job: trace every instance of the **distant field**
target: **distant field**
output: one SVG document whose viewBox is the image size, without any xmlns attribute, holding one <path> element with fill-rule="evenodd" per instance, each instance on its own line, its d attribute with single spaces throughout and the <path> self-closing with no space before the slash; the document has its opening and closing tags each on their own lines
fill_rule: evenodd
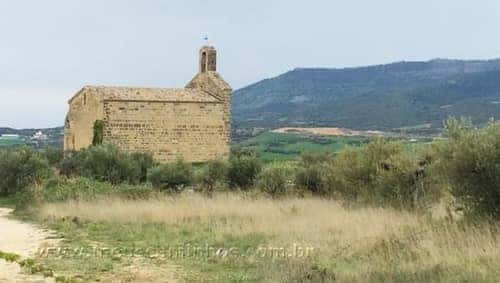
<svg viewBox="0 0 500 283">
<path fill-rule="evenodd" d="M 334 154 L 342 150 L 347 146 L 353 146 L 355 147 L 363 145 L 383 135 L 370 132 L 374 135 L 353 135 L 356 131 L 340 129 L 346 135 L 333 136 L 335 135 L 321 135 L 324 131 L 314 130 L 310 132 L 306 131 L 289 131 L 279 130 L 282 132 L 271 131 L 262 133 L 256 136 L 234 144 L 233 148 L 237 150 L 243 149 L 247 149 L 255 151 L 260 159 L 266 162 L 291 160 L 296 159 L 304 153 L 310 152 Z M 406 138 L 384 137 L 391 139 L 400 139 L 410 148 L 432 141 L 432 138 L 426 138 L 412 139 Z M 328 130 L 327 132 L 333 132 Z"/>
<path fill-rule="evenodd" d="M 0 148 L 4 148 L 20 146 L 26 145 L 35 148 L 43 148 L 47 147 L 62 148 L 63 144 L 62 135 L 57 135 L 55 136 L 49 136 L 49 139 L 45 140 L 31 140 L 29 136 L 22 136 L 17 139 L 0 139 Z"/>
<path fill-rule="evenodd" d="M 292 134 L 271 132 L 267 132 L 234 145 L 235 150 L 243 148 L 248 149 L 255 150 L 261 159 L 268 162 L 275 160 L 289 160 L 294 159 L 303 153 L 308 152 L 322 152 L 335 153 L 347 146 L 359 146 L 370 141 L 370 137 L 350 136 L 323 136 L 296 134 Z"/>
<path fill-rule="evenodd" d="M 0 147 L 3 147 L 12 146 L 25 144 L 25 141 L 20 139 L 0 139 Z"/>
</svg>

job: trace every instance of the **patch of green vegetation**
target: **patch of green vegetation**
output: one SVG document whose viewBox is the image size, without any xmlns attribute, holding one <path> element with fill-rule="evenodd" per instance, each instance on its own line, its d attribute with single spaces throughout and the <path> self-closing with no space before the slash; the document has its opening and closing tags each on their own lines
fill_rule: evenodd
<svg viewBox="0 0 500 283">
<path fill-rule="evenodd" d="M 258 246 L 265 243 L 267 236 L 260 234 L 253 234 L 242 236 L 229 235 L 217 236 L 212 225 L 204 223 L 188 223 L 176 225 L 169 225 L 157 223 L 125 223 L 81 221 L 77 219 L 50 219 L 45 221 L 46 226 L 56 231 L 63 236 L 65 240 L 60 249 L 65 251 L 63 255 L 57 254 L 49 254 L 40 260 L 43 265 L 62 274 L 73 276 L 77 269 L 79 277 L 85 280 L 96 280 L 111 272 L 118 272 L 121 267 L 129 265 L 133 259 L 139 257 L 149 264 L 160 266 L 174 263 L 182 266 L 190 272 L 184 275 L 190 280 L 210 279 L 221 282 L 236 281 L 260 281 L 264 279 L 262 272 L 270 263 L 266 260 L 258 261 L 253 257 L 240 257 L 228 251 L 239 251 L 256 250 Z"/>
<path fill-rule="evenodd" d="M 0 259 L 2 259 L 8 262 L 17 262 L 20 258 L 20 256 L 16 254 L 12 253 L 8 253 L 6 252 L 0 251 Z"/>
<path fill-rule="evenodd" d="M 92 145 L 96 146 L 102 144 L 103 142 L 103 136 L 105 124 L 104 121 L 100 120 L 96 120 L 94 123 L 93 130 L 93 138 Z"/>
<path fill-rule="evenodd" d="M 17 199 L 15 197 L 9 196 L 11 197 L 0 197 L 0 207 L 12 208 L 16 208 L 15 207 L 17 203 Z"/>
<path fill-rule="evenodd" d="M 285 160 L 294 160 L 302 154 L 308 152 L 331 153 L 335 153 L 340 151 L 347 146 L 360 146 L 369 142 L 371 139 L 367 137 L 336 137 L 314 136 L 282 133 L 266 132 L 239 143 L 234 146 L 235 149 L 247 148 L 255 151 L 259 157 L 266 162 Z"/>
<path fill-rule="evenodd" d="M 33 259 L 27 258 L 29 259 L 21 259 L 21 256 L 17 254 L 0 251 L 0 258 L 8 262 L 16 263 L 26 272 L 30 274 L 40 274 L 46 277 L 55 277 L 56 282 L 77 282 L 72 278 L 61 276 L 55 276 L 53 270 Z"/>
<path fill-rule="evenodd" d="M 0 147 L 7 147 L 18 146 L 26 144 L 24 140 L 20 139 L 0 139 Z"/>
</svg>

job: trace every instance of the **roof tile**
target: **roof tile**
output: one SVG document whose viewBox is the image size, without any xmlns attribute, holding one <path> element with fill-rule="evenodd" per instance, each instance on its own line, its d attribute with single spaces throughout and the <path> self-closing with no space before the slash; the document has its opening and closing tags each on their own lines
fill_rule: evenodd
<svg viewBox="0 0 500 283">
<path fill-rule="evenodd" d="M 200 89 L 183 89 L 161 88 L 145 88 L 123 87 L 90 86 L 83 87 L 83 91 L 88 91 L 102 95 L 104 100 L 141 101 L 160 101 L 183 102 L 219 102 L 220 100 L 206 92 Z"/>
</svg>

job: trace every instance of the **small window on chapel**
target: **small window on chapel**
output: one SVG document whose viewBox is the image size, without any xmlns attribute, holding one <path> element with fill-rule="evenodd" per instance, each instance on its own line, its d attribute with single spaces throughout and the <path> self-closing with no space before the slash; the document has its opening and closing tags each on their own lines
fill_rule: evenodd
<svg viewBox="0 0 500 283">
<path fill-rule="evenodd" d="M 201 72 L 204 73 L 206 72 L 207 62 L 207 56 L 206 52 L 204 52 L 202 53 L 201 66 Z"/>
<path fill-rule="evenodd" d="M 86 105 L 87 103 L 87 96 L 88 95 L 84 94 L 83 99 L 83 105 Z"/>
</svg>

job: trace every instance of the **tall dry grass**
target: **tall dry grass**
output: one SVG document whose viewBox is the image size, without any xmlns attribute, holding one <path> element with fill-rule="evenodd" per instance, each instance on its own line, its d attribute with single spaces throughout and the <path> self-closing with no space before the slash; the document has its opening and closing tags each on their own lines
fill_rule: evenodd
<svg viewBox="0 0 500 283">
<path fill-rule="evenodd" d="M 357 280 L 371 280 L 370 275 L 382 273 L 394 274 L 394 267 L 402 274 L 414 274 L 439 267 L 452 274 L 457 270 L 461 270 L 471 278 L 480 278 L 491 275 L 491 271 L 500 266 L 500 233 L 494 232 L 497 228 L 486 225 L 463 225 L 459 223 L 432 220 L 427 216 L 380 208 L 346 208 L 334 201 L 312 198 L 299 199 L 295 198 L 276 200 L 265 198 L 252 198 L 235 194 L 220 194 L 210 198 L 195 194 L 185 194 L 174 197 L 160 197 L 156 199 L 139 201 L 114 198 L 106 198 L 91 202 L 72 201 L 63 203 L 49 203 L 42 206 L 40 211 L 43 217 L 75 217 L 95 221 L 108 221 L 128 223 L 161 223 L 170 224 L 203 223 L 210 225 L 215 233 L 221 237 L 226 234 L 241 235 L 260 233 L 271 236 L 272 243 L 282 246 L 296 244 L 302 244 L 315 247 L 317 260 L 328 263 L 340 261 L 358 262 L 355 268 L 343 270 L 337 278 Z"/>
<path fill-rule="evenodd" d="M 78 217 L 82 219 L 97 221 L 179 224 L 192 222 L 207 223 L 213 226 L 219 234 L 229 233 L 237 235 L 253 233 L 261 233 L 277 236 L 281 241 L 285 240 L 291 242 L 306 242 L 316 245 L 328 244 L 333 241 L 337 244 L 346 244 L 365 239 L 383 237 L 397 233 L 402 227 L 418 225 L 420 220 L 415 215 L 377 208 L 346 209 L 336 202 L 314 198 L 300 199 L 296 198 L 277 200 L 266 198 L 252 198 L 234 194 L 220 194 L 210 198 L 197 194 L 186 194 L 176 197 L 162 197 L 151 200 L 127 200 L 116 198 L 105 198 L 92 202 L 71 201 L 63 203 L 52 203 L 44 204 L 41 209 L 41 214 L 48 217 Z"/>
</svg>

